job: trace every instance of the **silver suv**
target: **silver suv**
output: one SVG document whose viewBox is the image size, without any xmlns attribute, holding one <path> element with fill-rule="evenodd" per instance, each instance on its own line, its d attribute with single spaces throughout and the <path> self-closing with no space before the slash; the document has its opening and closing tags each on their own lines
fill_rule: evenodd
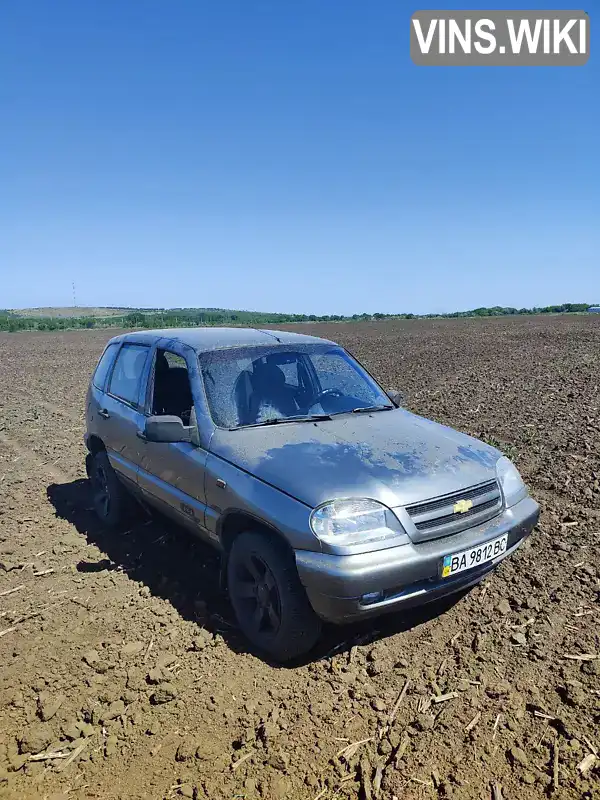
<svg viewBox="0 0 600 800">
<path fill-rule="evenodd" d="M 87 469 L 92 483 L 95 509 L 105 524 L 120 525 L 132 494 L 145 505 L 161 510 L 221 551 L 228 592 L 240 628 L 254 645 L 281 661 L 306 653 L 318 639 L 322 620 L 339 623 L 422 604 L 474 585 L 524 541 L 538 521 L 539 509 L 512 463 L 492 446 L 404 410 L 397 392 L 386 392 L 348 352 L 331 341 L 287 332 L 234 328 L 197 328 L 140 332 L 115 337 L 108 343 L 92 377 L 87 398 Z"/>
</svg>

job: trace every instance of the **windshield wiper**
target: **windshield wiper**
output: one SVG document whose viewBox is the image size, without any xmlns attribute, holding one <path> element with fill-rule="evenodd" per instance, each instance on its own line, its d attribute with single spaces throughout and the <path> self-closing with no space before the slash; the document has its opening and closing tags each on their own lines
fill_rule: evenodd
<svg viewBox="0 0 600 800">
<path fill-rule="evenodd" d="M 331 415 L 327 414 L 317 414 L 315 415 L 301 415 L 288 417 L 272 418 L 259 422 L 246 425 L 242 425 L 231 428 L 228 430 L 235 430 L 253 427 L 266 426 L 285 423 L 300 422 L 313 422 L 327 420 L 331 420 Z"/>
<path fill-rule="evenodd" d="M 353 409 L 350 413 L 356 414 L 359 413 L 375 412 L 377 411 L 390 410 L 394 408 L 394 406 L 390 404 L 381 404 L 368 407 L 360 407 Z"/>
<path fill-rule="evenodd" d="M 342 411 L 332 412 L 330 416 L 338 416 L 346 414 L 350 414 L 367 413 L 387 410 L 391 410 L 395 408 L 395 406 L 388 404 L 382 404 L 378 405 L 364 407 L 359 407 L 352 409 L 347 409 Z"/>
</svg>

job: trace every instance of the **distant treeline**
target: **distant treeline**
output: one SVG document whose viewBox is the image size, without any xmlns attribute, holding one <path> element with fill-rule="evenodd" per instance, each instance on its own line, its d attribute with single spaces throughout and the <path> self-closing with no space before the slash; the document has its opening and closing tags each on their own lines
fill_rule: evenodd
<svg viewBox="0 0 600 800">
<path fill-rule="evenodd" d="M 566 304 L 531 308 L 483 307 L 467 311 L 439 314 L 416 315 L 411 313 L 389 314 L 380 313 L 368 314 L 355 314 L 351 316 L 268 313 L 219 309 L 200 309 L 188 308 L 145 311 L 135 310 L 123 315 L 104 317 L 50 317 L 22 316 L 10 311 L 0 311 L 0 331 L 42 330 L 49 331 L 71 329 L 116 328 L 156 328 L 189 327 L 201 325 L 232 325 L 247 326 L 307 322 L 345 322 L 393 319 L 492 317 L 497 316 L 588 312 L 592 304 Z"/>
</svg>

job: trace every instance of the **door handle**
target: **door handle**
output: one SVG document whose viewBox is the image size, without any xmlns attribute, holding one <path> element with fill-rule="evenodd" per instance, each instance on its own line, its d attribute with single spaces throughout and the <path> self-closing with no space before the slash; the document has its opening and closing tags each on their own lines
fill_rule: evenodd
<svg viewBox="0 0 600 800">
<path fill-rule="evenodd" d="M 109 412 L 106 409 L 102 409 L 98 411 L 98 415 L 105 419 L 108 419 L 110 416 Z"/>
</svg>

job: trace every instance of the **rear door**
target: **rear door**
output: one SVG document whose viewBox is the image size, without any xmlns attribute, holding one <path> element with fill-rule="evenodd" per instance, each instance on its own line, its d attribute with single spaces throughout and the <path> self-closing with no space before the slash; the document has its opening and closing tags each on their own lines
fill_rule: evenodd
<svg viewBox="0 0 600 800">
<path fill-rule="evenodd" d="M 139 466 L 141 441 L 137 433 L 144 428 L 144 401 L 147 376 L 149 370 L 151 349 L 149 345 L 125 341 L 122 345 L 118 353 L 105 390 L 96 412 L 97 416 L 96 429 L 105 445 L 111 465 L 122 479 L 130 485 L 137 485 L 137 471 Z"/>
<path fill-rule="evenodd" d="M 108 379 L 121 344 L 120 342 L 111 342 L 107 346 L 98 362 L 97 366 L 92 376 L 88 389 L 86 401 L 86 438 L 90 435 L 100 435 L 97 430 L 98 422 L 102 423 L 103 419 L 99 417 L 97 412 L 104 407 L 104 396 Z"/>
</svg>

